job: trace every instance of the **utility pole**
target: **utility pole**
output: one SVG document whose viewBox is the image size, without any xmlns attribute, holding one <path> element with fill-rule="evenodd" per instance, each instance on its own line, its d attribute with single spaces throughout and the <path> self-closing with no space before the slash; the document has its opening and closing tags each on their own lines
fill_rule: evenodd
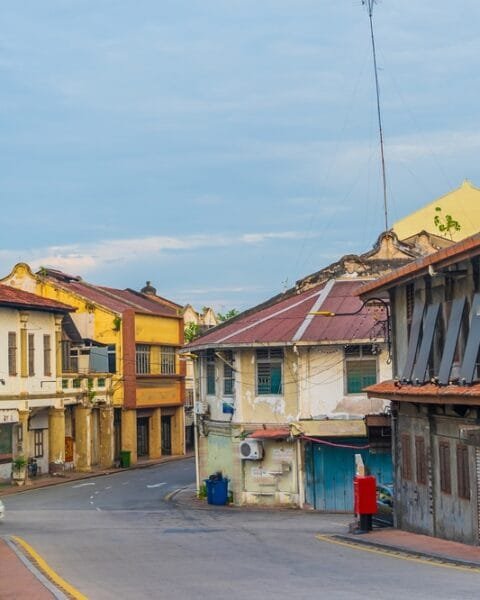
<svg viewBox="0 0 480 600">
<path fill-rule="evenodd" d="M 383 131 L 381 114 L 380 99 L 379 85 L 375 43 L 373 23 L 373 7 L 377 0 L 362 0 L 362 4 L 366 6 L 367 8 L 369 18 L 374 71 L 376 94 L 378 123 L 380 144 L 381 166 L 382 170 L 383 192 L 384 209 L 385 231 L 388 231 L 388 219 L 387 196 L 386 174 L 385 163 L 384 150 Z"/>
</svg>

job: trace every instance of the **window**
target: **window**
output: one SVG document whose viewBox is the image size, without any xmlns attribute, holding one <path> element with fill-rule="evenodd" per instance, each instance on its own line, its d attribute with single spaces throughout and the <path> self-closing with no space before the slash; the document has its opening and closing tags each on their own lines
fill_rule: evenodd
<svg viewBox="0 0 480 600">
<path fill-rule="evenodd" d="M 425 441 L 423 437 L 419 436 L 415 438 L 415 446 L 416 468 L 416 479 L 417 483 L 425 485 L 427 482 L 427 465 L 426 460 Z"/>
<path fill-rule="evenodd" d="M 450 447 L 449 442 L 445 441 L 439 442 L 439 458 L 440 480 L 440 488 L 443 493 L 450 494 L 451 492 L 451 480 L 450 457 Z"/>
<path fill-rule="evenodd" d="M 282 377 L 283 349 L 279 348 L 265 348 L 263 349 L 257 349 L 256 353 L 257 363 L 257 395 L 283 394 Z"/>
<path fill-rule="evenodd" d="M 62 389 L 65 389 L 69 387 L 69 380 L 67 379 L 62 379 Z"/>
<path fill-rule="evenodd" d="M 0 463 L 5 462 L 11 459 L 12 453 L 12 424 L 0 424 Z"/>
<path fill-rule="evenodd" d="M 111 373 L 116 373 L 116 347 L 115 345 L 111 345 L 109 346 L 108 347 L 108 372 Z"/>
<path fill-rule="evenodd" d="M 206 369 L 207 373 L 206 372 L 207 378 L 207 395 L 215 395 L 216 391 L 215 378 L 215 354 L 213 350 L 209 350 L 207 353 Z"/>
<path fill-rule="evenodd" d="M 106 384 L 106 379 L 104 378 L 98 378 L 97 380 L 97 384 L 98 388 L 104 388 Z"/>
<path fill-rule="evenodd" d="M 43 342 L 44 364 L 44 376 L 51 376 L 51 335 L 43 335 Z"/>
<path fill-rule="evenodd" d="M 44 453 L 44 429 L 34 429 L 34 457 L 39 458 L 43 457 Z"/>
<path fill-rule="evenodd" d="M 468 447 L 463 444 L 457 444 L 457 473 L 458 495 L 461 498 L 470 500 L 470 479 L 468 455 Z"/>
<path fill-rule="evenodd" d="M 72 387 L 75 388 L 80 388 L 81 386 L 81 380 L 78 378 L 74 379 L 73 378 Z"/>
<path fill-rule="evenodd" d="M 15 332 L 8 332 L 8 370 L 10 376 L 17 376 L 17 336 Z"/>
<path fill-rule="evenodd" d="M 411 439 L 409 434 L 401 434 L 401 472 L 403 480 L 412 480 L 412 472 L 411 449 Z"/>
<path fill-rule="evenodd" d="M 35 376 L 35 349 L 34 340 L 35 342 L 34 334 L 28 334 L 28 372 L 29 376 Z"/>
<path fill-rule="evenodd" d="M 363 388 L 376 383 L 377 379 L 377 361 L 375 357 L 377 350 L 375 344 L 369 344 L 365 345 L 352 345 L 346 346 L 344 350 L 346 362 L 346 390 L 348 394 L 357 394 L 362 392 Z"/>
<path fill-rule="evenodd" d="M 150 355 L 150 346 L 143 344 L 136 344 L 136 374 L 148 374 L 151 372 Z"/>
<path fill-rule="evenodd" d="M 235 372 L 232 365 L 233 361 L 233 352 L 225 352 L 223 356 L 224 360 L 223 365 L 223 396 L 233 396 L 234 388 L 234 374 Z"/>
<path fill-rule="evenodd" d="M 160 370 L 161 374 L 175 374 L 176 370 L 176 359 L 175 348 L 166 346 L 160 346 Z"/>
</svg>

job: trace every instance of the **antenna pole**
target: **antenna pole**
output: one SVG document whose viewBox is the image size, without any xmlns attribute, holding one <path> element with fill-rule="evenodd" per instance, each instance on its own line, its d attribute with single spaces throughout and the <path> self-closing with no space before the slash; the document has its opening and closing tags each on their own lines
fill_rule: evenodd
<svg viewBox="0 0 480 600">
<path fill-rule="evenodd" d="M 367 6 L 369 18 L 374 70 L 377 107 L 377 112 L 379 132 L 382 175 L 383 187 L 384 210 L 385 228 L 386 232 L 388 229 L 388 219 L 387 196 L 386 174 L 385 163 L 384 150 L 383 131 L 381 114 L 380 99 L 379 85 L 375 42 L 373 24 L 373 6 L 376 0 L 362 0 L 362 3 Z"/>
</svg>

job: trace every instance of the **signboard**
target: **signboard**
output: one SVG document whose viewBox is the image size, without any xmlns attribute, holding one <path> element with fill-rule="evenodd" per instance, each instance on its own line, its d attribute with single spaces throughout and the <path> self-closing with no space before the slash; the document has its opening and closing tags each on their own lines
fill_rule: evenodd
<svg viewBox="0 0 480 600">
<path fill-rule="evenodd" d="M 17 409 L 0 409 L 0 424 L 7 423 L 18 423 L 19 421 L 19 414 Z"/>
</svg>

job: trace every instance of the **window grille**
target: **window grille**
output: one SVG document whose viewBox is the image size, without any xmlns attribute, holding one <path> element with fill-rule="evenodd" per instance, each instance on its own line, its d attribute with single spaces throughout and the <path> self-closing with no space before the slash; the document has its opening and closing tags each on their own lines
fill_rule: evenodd
<svg viewBox="0 0 480 600">
<path fill-rule="evenodd" d="M 136 344 L 136 374 L 149 374 L 151 371 L 150 350 L 150 346 L 145 344 Z"/>
<path fill-rule="evenodd" d="M 283 394 L 282 374 L 283 356 L 283 348 L 263 348 L 256 351 L 257 365 L 257 395 Z"/>
<path fill-rule="evenodd" d="M 17 376 L 17 336 L 15 332 L 8 332 L 8 371 L 10 376 Z"/>
<path fill-rule="evenodd" d="M 175 348 L 166 346 L 161 346 L 160 348 L 161 362 L 160 366 L 162 374 L 174 374 L 176 371 L 176 361 Z"/>
</svg>

